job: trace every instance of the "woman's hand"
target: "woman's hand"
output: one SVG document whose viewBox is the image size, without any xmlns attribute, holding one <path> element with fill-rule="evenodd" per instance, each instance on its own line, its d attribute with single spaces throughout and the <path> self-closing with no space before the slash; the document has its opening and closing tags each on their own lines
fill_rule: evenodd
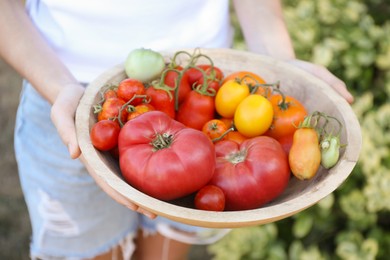
<svg viewBox="0 0 390 260">
<path fill-rule="evenodd" d="M 348 103 L 353 103 L 354 99 L 350 92 L 348 91 L 346 86 L 344 82 L 332 74 L 329 70 L 322 66 L 305 61 L 294 59 L 286 61 L 288 62 L 288 63 L 304 70 L 321 79 L 330 85 L 337 92 L 344 98 L 345 98 Z"/>
<path fill-rule="evenodd" d="M 84 92 L 84 88 L 81 84 L 76 83 L 72 84 L 68 84 L 62 88 L 54 102 L 51 111 L 51 118 L 61 138 L 64 143 L 68 148 L 71 159 L 76 159 L 81 155 L 81 151 L 78 144 L 76 132 L 75 121 L 75 115 L 77 107 L 82 96 Z"/>
</svg>

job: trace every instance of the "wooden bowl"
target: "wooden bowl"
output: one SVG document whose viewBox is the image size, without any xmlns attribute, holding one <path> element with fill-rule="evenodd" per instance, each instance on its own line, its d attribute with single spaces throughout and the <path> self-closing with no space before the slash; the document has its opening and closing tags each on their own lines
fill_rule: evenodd
<svg viewBox="0 0 390 260">
<path fill-rule="evenodd" d="M 216 212 L 197 210 L 186 206 L 185 201 L 165 202 L 146 195 L 126 183 L 121 176 L 118 163 L 105 153 L 100 152 L 93 147 L 90 140 L 90 128 L 96 121 L 96 117 L 93 113 L 93 107 L 101 98 L 99 92 L 101 88 L 110 83 L 117 84 L 126 77 L 123 64 L 118 65 L 104 73 L 88 86 L 80 102 L 76 115 L 76 124 L 79 144 L 87 165 L 98 184 L 107 191 L 107 186 L 123 196 L 127 200 L 158 215 L 180 222 L 193 225 L 216 228 L 231 228 L 270 223 L 288 217 L 313 205 L 331 193 L 341 185 L 351 173 L 358 159 L 361 147 L 361 130 L 357 119 L 349 104 L 328 85 L 314 76 L 291 65 L 268 57 L 247 52 L 229 49 L 200 49 L 201 53 L 210 56 L 217 67 L 221 68 L 226 75 L 232 72 L 242 70 L 251 71 L 260 75 L 268 82 L 280 81 L 281 88 L 286 94 L 294 96 L 305 105 L 309 112 L 320 111 L 338 118 L 344 126 L 341 135 L 341 144 L 348 144 L 341 152 L 340 159 L 336 166 L 328 170 L 321 167 L 313 179 L 304 182 L 292 177 L 287 188 L 282 195 L 260 208 L 251 210 Z M 164 54 L 168 62 L 174 52 L 168 52 Z"/>
</svg>

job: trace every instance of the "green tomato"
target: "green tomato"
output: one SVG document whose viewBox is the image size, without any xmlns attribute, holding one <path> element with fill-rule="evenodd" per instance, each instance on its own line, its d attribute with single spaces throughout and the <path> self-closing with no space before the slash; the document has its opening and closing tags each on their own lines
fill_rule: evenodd
<svg viewBox="0 0 390 260">
<path fill-rule="evenodd" d="M 126 75 L 130 78 L 136 79 L 141 81 L 144 83 L 150 82 L 152 80 L 157 78 L 161 74 L 165 67 L 165 63 L 164 58 L 160 53 L 149 49 L 139 48 L 141 49 L 136 49 L 130 52 L 125 62 L 125 69 Z"/>
<path fill-rule="evenodd" d="M 322 140 L 320 145 L 321 149 L 321 164 L 324 168 L 329 169 L 331 168 L 338 162 L 340 154 L 340 141 L 338 136 L 327 136 Z"/>
</svg>

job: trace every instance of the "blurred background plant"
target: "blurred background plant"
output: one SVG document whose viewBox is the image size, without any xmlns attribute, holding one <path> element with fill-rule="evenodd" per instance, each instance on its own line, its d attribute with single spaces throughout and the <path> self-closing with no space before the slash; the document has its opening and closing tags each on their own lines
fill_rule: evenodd
<svg viewBox="0 0 390 260">
<path fill-rule="evenodd" d="M 390 69 L 390 1 L 370 0 L 284 0 L 285 19 L 291 35 L 298 58 L 323 65 L 344 81 L 355 96 L 355 101 L 352 106 L 362 127 L 363 143 L 359 162 L 346 182 L 337 190 L 314 206 L 292 217 L 274 223 L 256 227 L 235 229 L 227 237 L 215 244 L 208 247 L 208 251 L 217 259 L 225 260 L 246 259 L 344 259 L 348 260 L 363 259 L 388 259 L 390 251 Z M 237 29 L 234 49 L 245 49 L 241 32 Z M 237 28 L 237 21 L 233 15 L 233 21 Z"/>
</svg>

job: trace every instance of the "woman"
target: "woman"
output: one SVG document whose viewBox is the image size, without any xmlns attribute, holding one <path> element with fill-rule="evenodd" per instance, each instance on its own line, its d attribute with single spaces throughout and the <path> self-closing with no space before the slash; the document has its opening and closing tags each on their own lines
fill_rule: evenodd
<svg viewBox="0 0 390 260">
<path fill-rule="evenodd" d="M 176 223 L 156 216 L 130 203 L 102 182 L 103 191 L 95 182 L 100 180 L 90 175 L 82 163 L 83 159 L 77 141 L 74 122 L 75 110 L 84 91 L 84 86 L 106 69 L 123 61 L 126 55 L 133 49 L 141 47 L 159 50 L 199 47 L 214 48 L 229 48 L 232 43 L 232 31 L 229 20 L 229 0 L 173 0 L 169 1 L 149 0 L 144 1 L 106 0 L 99 1 L 85 0 L 27 0 L 24 6 L 23 1 L 0 0 L 0 54 L 25 80 L 17 118 L 15 133 L 15 146 L 21 182 L 32 224 L 31 258 L 36 259 L 112 259 L 117 256 L 128 260 L 134 254 L 140 259 L 181 259 L 185 257 L 192 243 L 211 243 L 222 237 L 228 231 L 205 229 Z M 287 61 L 310 72 L 326 81 L 351 103 L 353 99 L 346 89 L 345 84 L 322 67 L 295 59 L 293 48 L 283 20 L 280 2 L 263 0 L 235 0 L 233 3 L 249 50 Z"/>
</svg>

